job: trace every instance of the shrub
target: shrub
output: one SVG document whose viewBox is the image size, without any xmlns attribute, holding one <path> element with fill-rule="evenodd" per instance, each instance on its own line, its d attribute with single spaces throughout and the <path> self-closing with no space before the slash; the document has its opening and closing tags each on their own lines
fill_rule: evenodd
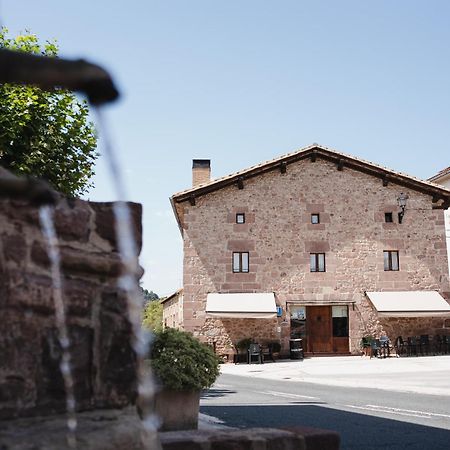
<svg viewBox="0 0 450 450">
<path fill-rule="evenodd" d="M 252 339 L 250 338 L 243 338 L 236 343 L 236 348 L 240 350 L 247 350 L 252 342 Z"/>
<path fill-rule="evenodd" d="M 151 354 L 151 359 L 150 363 L 152 368 L 164 387 L 175 390 L 199 390 L 210 387 L 215 381 L 219 374 L 219 359 L 210 347 L 200 342 L 189 333 L 170 328 L 163 331 L 156 332 Z"/>
<path fill-rule="evenodd" d="M 281 345 L 280 343 L 276 341 L 277 342 L 272 342 L 268 345 L 270 346 L 273 353 L 279 353 L 281 350 Z"/>
</svg>

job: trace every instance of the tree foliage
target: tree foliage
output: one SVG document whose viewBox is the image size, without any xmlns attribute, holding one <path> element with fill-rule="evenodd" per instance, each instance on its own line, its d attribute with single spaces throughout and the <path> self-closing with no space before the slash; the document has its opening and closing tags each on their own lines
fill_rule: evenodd
<svg viewBox="0 0 450 450">
<path fill-rule="evenodd" d="M 146 303 L 143 311 L 143 315 L 142 326 L 154 332 L 163 330 L 163 306 L 159 300 L 154 301 L 150 301 Z"/>
<path fill-rule="evenodd" d="M 90 181 L 94 173 L 94 165 L 98 155 L 96 151 L 97 140 L 93 125 L 88 119 L 88 106 L 86 101 L 78 100 L 73 93 L 60 89 L 48 92 L 33 86 L 10 84 L 2 84 L 0 88 L 0 165 L 19 175 L 32 175 L 46 180 L 57 190 L 68 196 L 84 194 L 92 185 Z M 3 27 L 0 31 L 0 48 L 8 49 L 53 57 L 57 57 L 58 48 L 55 42 L 47 42 L 41 46 L 36 35 L 27 32 L 14 38 L 9 38 L 7 29 Z"/>
<path fill-rule="evenodd" d="M 153 291 L 149 291 L 146 289 L 142 289 L 141 287 L 142 291 L 142 294 L 144 298 L 145 303 L 152 301 L 158 300 L 159 298 L 159 296 L 155 293 Z"/>
</svg>

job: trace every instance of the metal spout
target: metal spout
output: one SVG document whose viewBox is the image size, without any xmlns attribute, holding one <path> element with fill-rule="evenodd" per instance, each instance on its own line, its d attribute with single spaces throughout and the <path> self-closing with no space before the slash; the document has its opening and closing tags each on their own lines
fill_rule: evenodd
<svg viewBox="0 0 450 450">
<path fill-rule="evenodd" d="M 35 85 L 45 90 L 51 90 L 55 88 L 60 88 L 84 93 L 91 104 L 98 105 L 115 100 L 119 94 L 109 74 L 101 67 L 82 60 L 69 60 L 61 58 L 42 56 L 8 50 L 0 48 L 0 83 L 14 83 Z"/>
</svg>

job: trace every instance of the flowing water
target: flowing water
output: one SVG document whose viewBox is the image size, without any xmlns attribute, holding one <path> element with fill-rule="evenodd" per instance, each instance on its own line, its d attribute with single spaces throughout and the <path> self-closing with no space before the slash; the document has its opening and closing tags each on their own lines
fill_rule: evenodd
<svg viewBox="0 0 450 450">
<path fill-rule="evenodd" d="M 63 290 L 60 266 L 60 255 L 57 238 L 54 226 L 53 213 L 53 208 L 48 206 L 42 206 L 39 212 L 41 227 L 47 243 L 47 252 L 49 256 L 51 267 L 52 289 L 55 308 L 56 325 L 58 330 L 58 337 L 62 353 L 60 367 L 64 382 L 66 397 L 67 423 L 67 439 L 68 447 L 72 449 L 77 449 L 76 431 L 77 427 L 76 408 L 76 404 L 74 394 L 74 384 L 71 370 L 70 353 L 70 343 L 67 326 L 65 306 L 63 299 Z"/>
<path fill-rule="evenodd" d="M 125 186 L 122 176 L 122 172 L 119 168 L 116 155 L 109 139 L 110 137 L 105 122 L 102 110 L 96 108 L 97 120 L 102 136 L 104 152 L 108 162 L 112 181 L 119 201 L 114 203 L 114 210 L 116 230 L 116 236 L 123 268 L 119 283 L 120 288 L 126 292 L 129 318 L 132 328 L 132 345 L 136 354 L 137 364 L 138 396 L 137 402 L 141 410 L 142 424 L 142 445 L 145 450 L 157 450 L 161 448 L 157 432 L 159 421 L 152 409 L 153 399 L 155 392 L 155 386 L 150 367 L 145 365 L 145 360 L 148 356 L 150 349 L 151 334 L 143 329 L 141 325 L 141 315 L 143 303 L 143 298 L 139 283 L 140 268 L 130 209 L 125 200 L 127 198 Z"/>
</svg>

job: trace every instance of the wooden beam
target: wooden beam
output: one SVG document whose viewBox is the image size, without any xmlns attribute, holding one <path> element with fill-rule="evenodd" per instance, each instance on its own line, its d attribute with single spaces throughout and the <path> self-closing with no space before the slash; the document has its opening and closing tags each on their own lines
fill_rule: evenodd
<svg viewBox="0 0 450 450">
<path fill-rule="evenodd" d="M 241 190 L 244 189 L 244 178 L 241 176 L 240 176 L 237 181 L 238 188 Z"/>
<path fill-rule="evenodd" d="M 287 167 L 287 163 L 284 161 L 280 163 L 280 171 L 282 174 L 286 173 Z"/>
<path fill-rule="evenodd" d="M 191 205 L 191 206 L 195 206 L 196 202 L 195 196 L 194 195 L 190 195 L 189 200 L 189 201 Z"/>
<path fill-rule="evenodd" d="M 344 163 L 342 159 L 338 159 L 337 164 L 337 169 L 338 171 L 342 171 L 344 166 Z"/>
</svg>

